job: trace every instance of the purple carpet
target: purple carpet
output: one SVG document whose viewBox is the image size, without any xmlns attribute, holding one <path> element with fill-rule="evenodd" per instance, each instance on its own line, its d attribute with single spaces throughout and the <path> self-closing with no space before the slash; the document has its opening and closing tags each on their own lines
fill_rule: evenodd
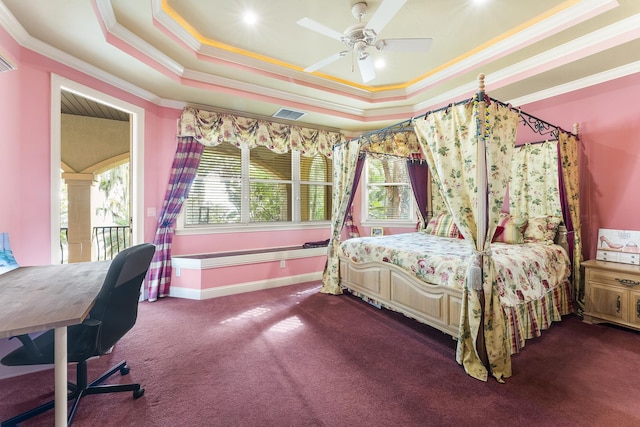
<svg viewBox="0 0 640 427">
<path fill-rule="evenodd" d="M 526 345 L 521 354 L 513 357 L 513 376 L 502 385 L 493 380 L 484 383 L 468 377 L 455 361 L 455 342 L 450 337 L 395 313 L 377 309 L 349 295 L 333 296 L 318 293 L 319 284 L 303 284 L 202 301 L 171 298 L 141 303 L 138 321 L 134 329 L 117 344 L 112 354 L 89 362 L 92 377 L 125 358 L 131 367 L 130 375 L 113 377 L 111 381 L 139 381 L 147 391 L 143 397 L 134 401 L 130 393 L 90 396 L 81 402 L 74 426 L 467 426 L 640 426 L 640 333 L 610 326 L 584 324 L 579 317 L 569 316 Z M 53 370 L 0 381 L 0 419 L 5 419 L 53 397 Z M 52 426 L 52 411 L 21 425 L 28 426 Z M 70 367 L 70 380 L 76 375 Z"/>
</svg>

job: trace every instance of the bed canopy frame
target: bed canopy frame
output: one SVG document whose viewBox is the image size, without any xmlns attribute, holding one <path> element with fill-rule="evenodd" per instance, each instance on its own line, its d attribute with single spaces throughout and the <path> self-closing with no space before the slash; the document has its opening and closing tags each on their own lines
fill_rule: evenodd
<svg viewBox="0 0 640 427">
<path fill-rule="evenodd" d="M 421 120 L 425 121 L 436 113 L 445 113 L 454 107 L 473 104 L 477 127 L 477 205 L 478 218 L 474 225 L 475 230 L 463 232 L 465 226 L 456 222 L 465 238 L 472 242 L 475 261 L 471 261 L 465 292 L 469 304 L 463 310 L 458 340 L 457 360 L 471 376 L 485 380 L 489 372 L 499 381 L 511 375 L 510 352 L 486 350 L 491 346 L 485 342 L 498 339 L 494 336 L 487 336 L 487 318 L 496 315 L 495 302 L 490 294 L 496 294 L 492 289 L 492 279 L 488 272 L 493 264 L 486 236 L 495 230 L 495 222 L 491 225 L 488 220 L 490 204 L 495 202 L 495 197 L 490 196 L 487 165 L 487 143 L 494 123 L 490 122 L 489 105 L 499 109 L 530 131 L 547 139 L 527 144 L 543 143 L 550 139 L 558 141 L 558 175 L 564 224 L 568 231 L 569 255 L 572 265 L 572 286 L 573 298 L 581 307 L 580 272 L 581 253 L 578 192 L 577 185 L 577 154 L 578 128 L 576 123 L 573 133 L 488 96 L 485 92 L 484 75 L 480 74 L 478 78 L 478 92 L 474 97 L 459 101 L 381 129 L 369 132 L 351 140 L 334 146 L 334 197 L 332 221 L 332 233 L 328 249 L 328 257 L 323 276 L 322 293 L 341 294 L 338 256 L 341 232 L 346 214 L 351 204 L 363 165 L 363 158 L 370 153 L 400 156 L 416 159 L 426 159 L 430 169 L 434 168 L 434 158 L 439 155 L 428 150 L 424 132 L 417 126 Z M 371 146 L 382 141 L 393 141 L 396 136 L 403 134 L 417 140 L 417 145 L 406 146 L 402 153 L 371 150 Z M 480 304 L 482 319 L 470 319 L 466 311 L 473 312 L 475 303 Z M 474 337 L 472 347 L 469 341 L 461 339 L 463 334 L 468 334 L 470 328 Z M 431 173 L 436 183 L 442 185 L 437 176 Z M 515 133 L 514 129 L 511 151 L 515 145 Z M 508 162 L 512 158 L 509 151 Z M 467 329 L 463 331 L 463 323 Z"/>
</svg>

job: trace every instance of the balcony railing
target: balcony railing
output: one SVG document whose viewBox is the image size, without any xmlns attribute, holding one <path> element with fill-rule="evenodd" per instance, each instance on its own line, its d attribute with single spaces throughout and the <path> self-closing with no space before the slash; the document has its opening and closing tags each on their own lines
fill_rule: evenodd
<svg viewBox="0 0 640 427">
<path fill-rule="evenodd" d="M 93 227 L 92 236 L 92 242 L 95 246 L 95 252 L 92 261 L 110 260 L 118 253 L 131 245 L 130 238 L 130 226 L 102 226 L 100 227 Z M 61 257 L 61 263 L 65 264 L 68 260 L 68 228 L 65 227 L 61 229 L 60 241 Z"/>
<path fill-rule="evenodd" d="M 96 246 L 96 251 L 97 261 L 114 259 L 112 258 L 122 250 L 130 246 L 130 226 L 105 226 L 103 227 L 94 227 L 92 240 Z"/>
</svg>

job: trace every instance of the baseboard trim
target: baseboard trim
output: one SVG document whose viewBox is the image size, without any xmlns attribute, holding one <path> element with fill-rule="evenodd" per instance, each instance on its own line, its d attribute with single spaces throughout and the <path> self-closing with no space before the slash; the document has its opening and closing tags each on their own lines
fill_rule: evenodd
<svg viewBox="0 0 640 427">
<path fill-rule="evenodd" d="M 304 274 L 277 278 L 216 287 L 204 289 L 183 288 L 174 286 L 170 287 L 169 297 L 172 297 L 197 300 L 201 300 L 249 292 L 297 284 L 314 281 L 320 281 L 322 278 L 322 272 L 315 272 Z"/>
</svg>

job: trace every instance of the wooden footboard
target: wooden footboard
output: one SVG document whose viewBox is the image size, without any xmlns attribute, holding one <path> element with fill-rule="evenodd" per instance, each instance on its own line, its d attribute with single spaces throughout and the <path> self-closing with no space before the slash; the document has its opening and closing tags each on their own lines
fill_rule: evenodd
<svg viewBox="0 0 640 427">
<path fill-rule="evenodd" d="M 380 262 L 354 263 L 347 258 L 340 256 L 340 282 L 342 286 L 361 294 L 378 302 L 384 306 L 442 331 L 457 339 L 460 317 L 462 290 L 426 283 L 412 276 L 402 269 L 392 264 Z"/>
</svg>

